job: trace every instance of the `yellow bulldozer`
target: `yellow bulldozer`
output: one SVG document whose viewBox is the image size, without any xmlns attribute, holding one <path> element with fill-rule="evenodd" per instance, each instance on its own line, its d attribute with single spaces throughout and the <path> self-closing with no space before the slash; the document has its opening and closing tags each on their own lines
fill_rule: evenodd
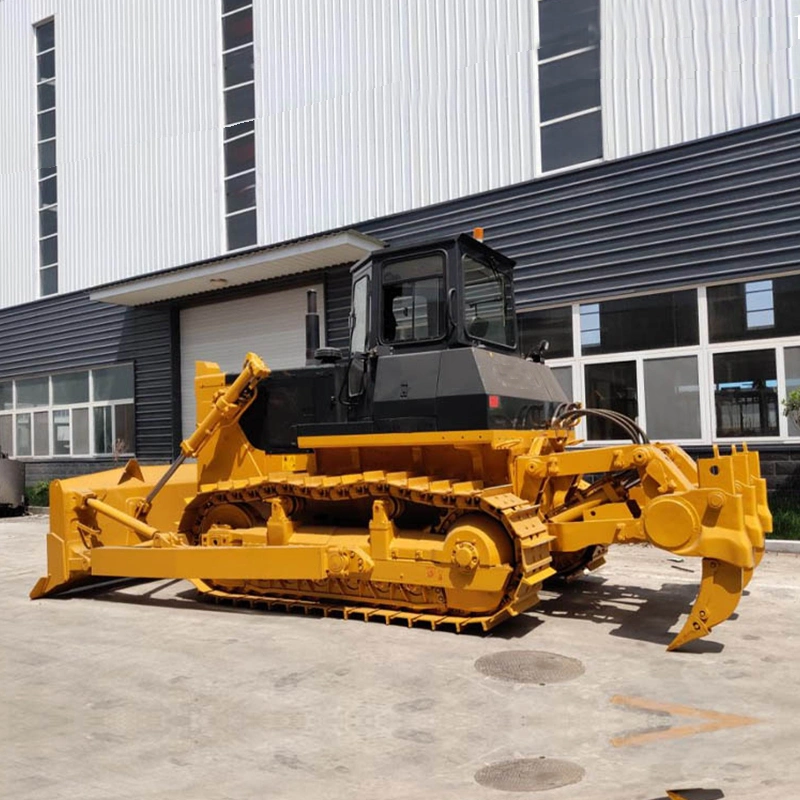
<svg viewBox="0 0 800 800">
<path fill-rule="evenodd" d="M 556 575 L 569 580 L 601 565 L 610 544 L 644 542 L 683 557 L 702 557 L 702 584 L 691 612 L 669 650 L 701 637 L 731 615 L 762 556 L 771 518 L 757 454 L 744 447 L 695 462 L 677 445 L 651 441 L 634 421 L 611 409 L 585 409 L 568 401 L 543 359 L 546 342 L 525 354 L 519 346 L 513 291 L 513 261 L 469 235 L 380 250 L 353 267 L 349 353 L 319 346 L 319 321 L 312 295 L 306 320 L 307 366 L 271 372 L 258 356 L 248 353 L 240 375 L 226 375 L 214 363 L 198 362 L 195 382 L 199 424 L 170 466 L 141 466 L 133 459 L 120 469 L 52 483 L 47 573 L 30 592 L 35 599 L 101 576 L 189 579 L 201 593 L 256 605 L 455 629 L 478 625 L 485 631 L 535 606 L 542 583 Z M 587 448 L 575 436 L 579 420 L 593 414 L 615 427 L 624 443 Z"/>
</svg>

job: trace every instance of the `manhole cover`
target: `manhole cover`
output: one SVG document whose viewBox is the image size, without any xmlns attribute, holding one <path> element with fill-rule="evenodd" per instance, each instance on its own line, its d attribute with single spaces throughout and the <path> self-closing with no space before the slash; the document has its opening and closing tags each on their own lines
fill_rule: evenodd
<svg viewBox="0 0 800 800">
<path fill-rule="evenodd" d="M 491 764 L 478 771 L 475 775 L 476 782 L 483 786 L 503 791 L 516 792 L 530 792 L 550 790 L 579 782 L 584 776 L 584 770 L 575 764 L 563 760 L 541 757 L 512 760 Z"/>
<path fill-rule="evenodd" d="M 562 682 L 571 680 L 583 674 L 585 670 L 583 664 L 579 660 L 543 651 L 513 650 L 500 652 L 480 657 L 475 663 L 476 669 L 483 674 L 498 679 L 511 682 L 545 684 Z"/>
</svg>

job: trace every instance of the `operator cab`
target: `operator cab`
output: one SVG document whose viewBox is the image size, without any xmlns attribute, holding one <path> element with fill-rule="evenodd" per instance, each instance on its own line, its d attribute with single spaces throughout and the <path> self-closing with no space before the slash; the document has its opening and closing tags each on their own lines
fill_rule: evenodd
<svg viewBox="0 0 800 800">
<path fill-rule="evenodd" d="M 350 353 L 405 353 L 475 346 L 507 353 L 518 352 L 518 341 L 513 292 L 513 261 L 468 235 L 461 235 L 454 239 L 445 239 L 428 243 L 424 246 L 391 247 L 374 253 L 353 268 L 353 301 L 350 319 Z"/>
<path fill-rule="evenodd" d="M 269 452 L 290 452 L 299 448 L 299 438 L 432 431 L 472 431 L 544 428 L 566 397 L 547 366 L 520 356 L 513 290 L 513 261 L 467 234 L 449 238 L 378 250 L 352 268 L 352 304 L 349 319 L 350 351 L 346 359 L 335 349 L 321 348 L 305 367 L 274 371 L 259 386 L 256 397 L 239 422 L 252 445 Z M 311 311 L 307 320 L 307 353 L 314 355 L 319 338 L 313 331 L 318 316 Z"/>
</svg>

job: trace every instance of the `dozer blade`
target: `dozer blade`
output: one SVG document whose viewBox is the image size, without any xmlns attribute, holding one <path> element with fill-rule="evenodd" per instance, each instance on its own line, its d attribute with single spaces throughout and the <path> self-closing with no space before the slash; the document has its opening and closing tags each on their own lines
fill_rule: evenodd
<svg viewBox="0 0 800 800">
<path fill-rule="evenodd" d="M 745 569 L 713 559 L 702 558 L 702 580 L 699 593 L 688 618 L 682 630 L 673 640 L 667 649 L 673 651 L 692 641 L 708 635 L 713 627 L 729 618 L 736 608 L 743 590 Z"/>
</svg>

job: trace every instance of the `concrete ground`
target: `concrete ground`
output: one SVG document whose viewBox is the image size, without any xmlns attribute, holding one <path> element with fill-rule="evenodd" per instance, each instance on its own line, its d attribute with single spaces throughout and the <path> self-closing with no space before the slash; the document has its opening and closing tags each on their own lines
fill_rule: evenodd
<svg viewBox="0 0 800 800">
<path fill-rule="evenodd" d="M 521 758 L 523 779 L 540 758 L 565 760 L 583 771 L 581 782 L 532 794 L 545 800 L 656 800 L 668 789 L 703 788 L 686 798 L 800 798 L 800 762 L 797 758 L 800 711 L 800 581 L 797 555 L 768 553 L 737 615 L 687 652 L 666 653 L 664 647 L 694 598 L 700 562 L 671 560 L 666 553 L 640 547 L 617 547 L 605 568 L 559 594 L 546 592 L 539 607 L 489 635 L 471 635 L 220 607 L 195 601 L 192 586 L 181 582 L 148 582 L 63 599 L 29 600 L 26 594 L 45 567 L 45 517 L 0 520 L 0 798 L 26 799 L 259 798 L 482 800 L 516 796 L 477 782 L 476 773 L 488 766 Z M 525 663 L 526 651 L 543 651 L 577 660 L 570 681 L 543 684 L 503 681 L 476 670 L 476 660 L 508 651 Z M 553 785 L 546 769 L 536 787 Z"/>
</svg>

